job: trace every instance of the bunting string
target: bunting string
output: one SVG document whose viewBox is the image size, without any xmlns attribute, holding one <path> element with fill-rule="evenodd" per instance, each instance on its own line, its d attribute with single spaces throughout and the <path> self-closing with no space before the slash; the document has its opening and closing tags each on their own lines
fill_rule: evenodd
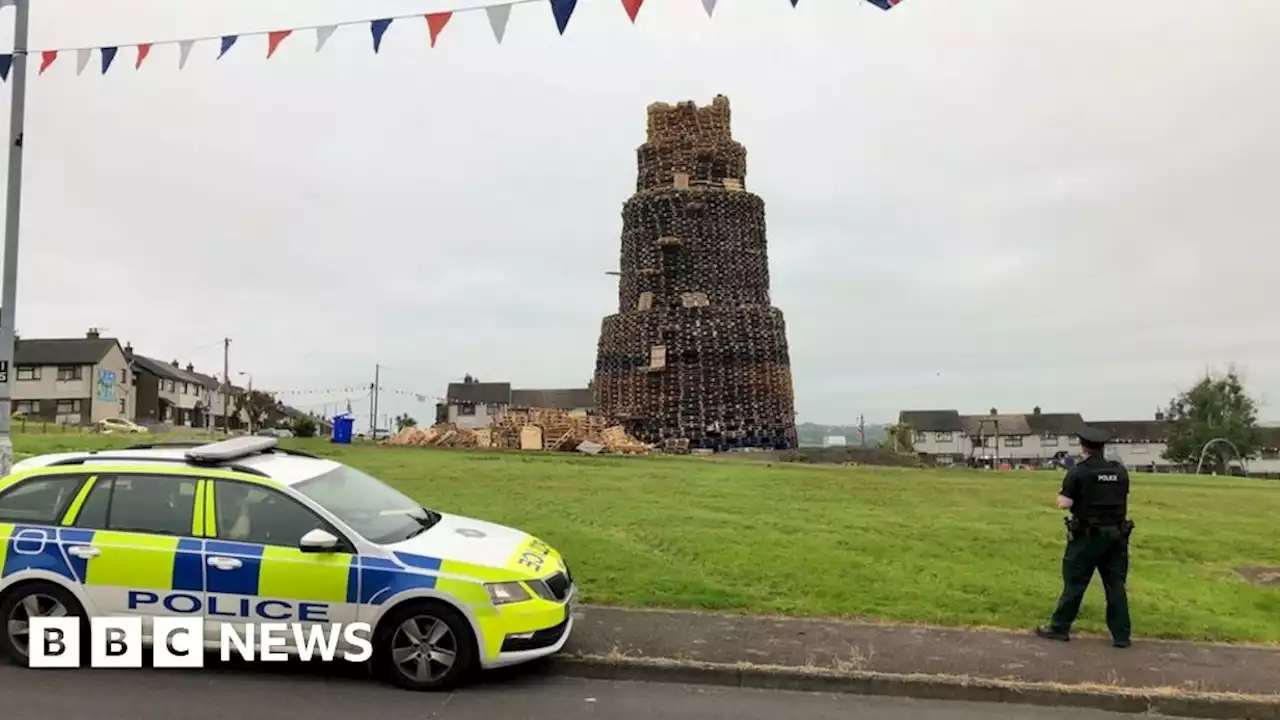
<svg viewBox="0 0 1280 720">
<path fill-rule="evenodd" d="M 24 51 L 27 56 L 40 56 L 37 74 L 42 75 L 52 67 L 61 55 L 75 53 L 75 75 L 81 75 L 88 67 L 96 51 L 99 58 L 100 74 L 105 75 L 113 66 L 120 48 L 131 48 L 133 52 L 133 68 L 140 70 L 154 47 L 172 45 L 178 47 L 178 69 L 184 69 L 196 44 L 216 42 L 219 49 L 216 58 L 220 59 L 227 55 L 241 38 L 263 36 L 267 38 L 266 59 L 271 59 L 283 43 L 295 34 L 309 31 L 315 33 L 314 53 L 321 52 L 337 29 L 355 26 L 368 26 L 373 53 L 379 54 L 385 34 L 395 21 L 424 20 L 428 31 L 430 47 L 434 47 L 454 15 L 467 12 L 484 12 L 497 43 L 502 44 L 512 6 L 535 3 L 548 4 L 560 35 L 564 35 L 579 0 L 508 0 L 498 4 L 467 7 L 429 13 L 418 13 L 264 31 L 253 31 L 230 34 L 90 47 L 62 48 Z M 635 23 L 644 0 L 620 0 L 630 22 Z M 14 53 L 0 53 L 0 81 L 7 81 L 11 70 Z M 903 0 L 851 0 L 860 4 L 864 2 L 886 11 L 900 4 Z M 699 0 L 709 18 L 713 15 L 718 0 Z M 0 0 L 0 8 L 14 4 L 13 0 Z M 792 7 L 797 7 L 799 0 L 789 0 Z"/>
<path fill-rule="evenodd" d="M 281 389 L 255 388 L 255 390 L 274 396 L 300 397 L 311 396 L 336 396 L 344 400 L 358 393 L 363 393 L 366 398 L 372 390 L 372 383 L 351 386 L 319 389 Z M 442 399 L 436 393 L 402 389 L 384 386 L 379 386 L 379 394 L 395 396 L 409 397 L 423 403 Z M 333 403 L 339 400 L 319 401 L 315 404 Z"/>
</svg>

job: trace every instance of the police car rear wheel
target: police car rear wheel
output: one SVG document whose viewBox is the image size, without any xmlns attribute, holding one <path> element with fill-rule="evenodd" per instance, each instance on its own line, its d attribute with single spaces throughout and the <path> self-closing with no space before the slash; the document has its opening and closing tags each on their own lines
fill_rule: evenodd
<svg viewBox="0 0 1280 720">
<path fill-rule="evenodd" d="M 29 666 L 28 645 L 30 638 L 30 626 L 32 618 L 80 617 L 84 623 L 84 612 L 72 594 L 53 583 L 34 582 L 17 586 L 0 598 L 0 617 L 4 623 L 5 632 L 0 638 L 0 651 L 13 662 L 24 667 Z"/>
<path fill-rule="evenodd" d="M 409 605 L 395 611 L 380 625 L 379 639 L 375 647 L 375 667 L 382 678 L 402 688 L 420 691 L 433 691 L 453 688 L 466 679 L 474 667 L 476 650 L 469 623 L 455 610 L 441 603 L 427 602 Z"/>
</svg>

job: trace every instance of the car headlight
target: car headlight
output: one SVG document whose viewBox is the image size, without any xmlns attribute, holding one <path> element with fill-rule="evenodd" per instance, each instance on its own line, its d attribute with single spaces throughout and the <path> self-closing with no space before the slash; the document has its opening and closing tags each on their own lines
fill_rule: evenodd
<svg viewBox="0 0 1280 720">
<path fill-rule="evenodd" d="M 520 602 L 531 599 L 530 593 L 518 582 L 506 582 L 504 583 L 494 583 L 486 584 L 485 587 L 493 604 L 500 605 Z"/>
</svg>

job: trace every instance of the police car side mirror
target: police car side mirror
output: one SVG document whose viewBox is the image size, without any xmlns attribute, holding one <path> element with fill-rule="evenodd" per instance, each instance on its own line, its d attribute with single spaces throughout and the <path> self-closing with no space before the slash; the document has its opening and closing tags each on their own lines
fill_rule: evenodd
<svg viewBox="0 0 1280 720">
<path fill-rule="evenodd" d="M 339 544 L 339 539 L 330 533 L 322 529 L 317 528 L 308 532 L 301 537 L 299 547 L 302 552 L 319 553 L 332 552 L 336 550 Z"/>
</svg>

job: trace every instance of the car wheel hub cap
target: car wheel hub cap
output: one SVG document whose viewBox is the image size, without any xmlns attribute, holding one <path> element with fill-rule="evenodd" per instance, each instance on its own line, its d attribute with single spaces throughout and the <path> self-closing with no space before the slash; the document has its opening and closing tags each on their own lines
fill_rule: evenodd
<svg viewBox="0 0 1280 720">
<path fill-rule="evenodd" d="M 439 679 L 453 667 L 458 649 L 457 638 L 446 623 L 435 617 L 423 615 L 413 617 L 403 622 L 397 629 L 392 640 L 392 656 L 398 670 L 407 677 L 424 682 Z"/>
<path fill-rule="evenodd" d="M 33 618 L 53 618 L 64 617 L 68 615 L 67 609 L 60 601 L 46 594 L 36 593 L 27 596 L 11 610 L 6 625 L 7 631 L 14 646 L 26 657 L 30 639 L 30 623 Z"/>
</svg>

